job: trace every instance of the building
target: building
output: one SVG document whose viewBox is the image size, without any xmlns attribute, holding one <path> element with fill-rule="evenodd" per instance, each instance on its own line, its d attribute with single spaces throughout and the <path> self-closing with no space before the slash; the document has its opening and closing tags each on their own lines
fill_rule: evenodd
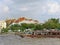
<svg viewBox="0 0 60 45">
<path fill-rule="evenodd" d="M 5 28 L 6 28 L 6 22 L 4 21 L 0 21 L 0 29 Z"/>
<path fill-rule="evenodd" d="M 0 33 L 2 28 L 6 28 L 6 22 L 4 21 L 0 21 Z"/>
<path fill-rule="evenodd" d="M 27 24 L 39 24 L 39 21 L 31 19 L 31 18 L 19 17 L 21 18 L 15 19 L 6 20 L 7 25 L 10 26 L 16 24 L 26 23 Z"/>
<path fill-rule="evenodd" d="M 13 23 L 16 24 L 16 23 L 19 24 L 23 23 L 32 24 L 30 23 L 34 24 L 36 24 L 40 23 L 36 20 L 30 19 L 23 17 L 22 17 L 18 19 Z"/>
</svg>

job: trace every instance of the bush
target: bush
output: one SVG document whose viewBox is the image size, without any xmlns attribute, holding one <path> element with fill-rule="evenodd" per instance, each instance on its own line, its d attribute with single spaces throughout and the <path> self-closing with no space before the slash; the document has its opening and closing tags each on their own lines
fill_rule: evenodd
<svg viewBox="0 0 60 45">
<path fill-rule="evenodd" d="M 1 33 L 7 33 L 8 32 L 8 28 L 3 28 L 1 31 Z"/>
</svg>

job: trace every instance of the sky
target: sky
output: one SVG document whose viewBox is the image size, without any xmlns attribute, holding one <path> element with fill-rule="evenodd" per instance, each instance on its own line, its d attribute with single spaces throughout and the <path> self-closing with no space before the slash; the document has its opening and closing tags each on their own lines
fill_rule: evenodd
<svg viewBox="0 0 60 45">
<path fill-rule="evenodd" d="M 34 19 L 38 20 L 38 21 L 43 23 L 44 22 L 51 18 L 60 18 L 60 0 L 0 0 L 0 20 L 6 20 L 4 19 L 14 18 L 25 17 Z"/>
</svg>

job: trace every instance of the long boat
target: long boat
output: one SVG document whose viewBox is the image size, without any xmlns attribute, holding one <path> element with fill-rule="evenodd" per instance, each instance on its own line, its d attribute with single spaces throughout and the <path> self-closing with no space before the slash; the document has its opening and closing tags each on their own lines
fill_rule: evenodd
<svg viewBox="0 0 60 45">
<path fill-rule="evenodd" d="M 35 38 L 33 37 L 42 38 L 40 37 L 48 38 L 46 37 L 53 38 L 60 38 L 60 31 L 43 31 L 39 33 L 38 32 L 34 32 L 34 34 L 26 34 L 19 32 L 15 32 L 15 35 L 17 35 L 23 38 L 26 37 L 30 37 Z"/>
</svg>

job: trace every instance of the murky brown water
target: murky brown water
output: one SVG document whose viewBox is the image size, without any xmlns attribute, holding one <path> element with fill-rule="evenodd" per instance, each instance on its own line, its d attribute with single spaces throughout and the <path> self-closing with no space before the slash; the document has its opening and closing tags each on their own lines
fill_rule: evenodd
<svg viewBox="0 0 60 45">
<path fill-rule="evenodd" d="M 12 35 L 0 35 L 0 45 L 60 45 L 60 39 L 58 38 L 22 38 L 18 36 Z"/>
</svg>

